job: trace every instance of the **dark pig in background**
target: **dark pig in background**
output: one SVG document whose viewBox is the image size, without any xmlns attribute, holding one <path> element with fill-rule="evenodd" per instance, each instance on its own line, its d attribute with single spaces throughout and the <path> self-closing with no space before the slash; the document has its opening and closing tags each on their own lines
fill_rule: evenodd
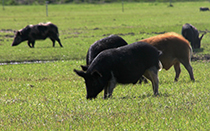
<svg viewBox="0 0 210 131">
<path fill-rule="evenodd" d="M 59 38 L 59 34 L 57 26 L 53 24 L 50 22 L 46 23 L 42 23 L 35 25 L 29 25 L 22 29 L 16 32 L 12 46 L 16 46 L 20 44 L 22 42 L 27 40 L 28 41 L 28 45 L 30 48 L 34 48 L 35 40 L 45 40 L 46 38 L 50 38 L 53 43 L 53 48 L 55 45 L 55 41 L 57 41 L 59 43 L 60 47 L 63 47 L 61 43 Z"/>
<path fill-rule="evenodd" d="M 200 7 L 200 11 L 209 11 L 209 8 L 207 7 Z"/>
<path fill-rule="evenodd" d="M 110 35 L 110 36 L 103 38 L 93 43 L 88 50 L 86 57 L 86 66 L 81 66 L 84 71 L 86 71 L 88 67 L 88 65 L 90 65 L 94 58 L 102 51 L 108 49 L 115 48 L 129 44 L 124 40 L 124 39 L 117 35 Z"/>
<path fill-rule="evenodd" d="M 190 24 L 187 23 L 183 25 L 182 30 L 182 34 L 184 38 L 185 38 L 190 42 L 193 49 L 199 49 L 201 45 L 201 41 L 205 33 L 200 36 L 202 37 L 199 37 L 199 33 L 197 29 L 197 28 Z"/>
<path fill-rule="evenodd" d="M 135 84 L 143 75 L 149 79 L 152 83 L 154 95 L 158 95 L 158 82 L 159 84 L 158 75 L 158 70 L 160 67 L 159 57 L 161 54 L 161 52 L 151 45 L 144 42 L 137 42 L 135 43 L 116 48 L 110 49 L 105 50 L 98 54 L 89 66 L 87 71 L 79 71 L 74 69 L 75 73 L 85 79 L 86 88 L 87 94 L 86 98 L 89 99 L 96 98 L 99 93 L 104 89 L 104 98 L 112 96 L 113 89 L 114 89 L 117 83 L 123 84 L 127 84 L 131 83 Z"/>
</svg>

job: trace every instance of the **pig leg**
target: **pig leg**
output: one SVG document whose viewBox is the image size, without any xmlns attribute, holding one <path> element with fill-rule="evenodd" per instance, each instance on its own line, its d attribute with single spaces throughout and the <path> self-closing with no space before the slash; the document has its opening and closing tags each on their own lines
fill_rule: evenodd
<svg viewBox="0 0 210 131">
<path fill-rule="evenodd" d="M 61 43 L 59 38 L 55 40 L 59 41 L 58 42 L 61 48 L 62 47 L 63 47 Z"/>
<path fill-rule="evenodd" d="M 148 83 L 147 79 L 143 76 L 139 79 L 139 84 L 143 83 L 141 82 Z"/>
<path fill-rule="evenodd" d="M 102 98 L 107 99 L 108 90 L 108 86 L 107 85 L 104 89 L 104 97 Z"/>
<path fill-rule="evenodd" d="M 60 40 L 57 35 L 54 35 L 51 37 L 50 38 L 53 43 L 53 48 L 55 45 L 55 40 L 59 43 L 60 47 L 63 47 L 60 41 Z"/>
<path fill-rule="evenodd" d="M 55 47 L 55 40 L 51 38 L 50 38 L 53 44 L 53 47 Z"/>
<path fill-rule="evenodd" d="M 178 81 L 179 75 L 180 77 L 181 70 L 180 66 L 180 62 L 178 62 L 174 64 L 175 73 L 176 73 L 174 81 Z"/>
<path fill-rule="evenodd" d="M 154 95 L 158 95 L 158 87 L 159 89 L 158 84 L 159 84 L 158 75 L 158 71 L 157 67 L 154 66 L 150 68 L 145 71 L 144 76 L 149 79 L 152 83 Z"/>
<path fill-rule="evenodd" d="M 107 86 L 105 87 L 104 92 L 104 98 L 105 100 L 108 96 L 108 98 L 112 96 L 112 94 L 117 82 L 116 81 L 115 77 L 114 77 L 113 73 L 111 73 L 112 75 L 111 80 L 109 81 Z"/>
<path fill-rule="evenodd" d="M 30 41 L 28 41 L 28 45 L 31 49 Z"/>
<path fill-rule="evenodd" d="M 193 73 L 193 69 L 191 65 L 190 64 L 190 59 L 189 61 L 190 57 L 189 59 L 187 58 L 183 59 L 180 60 L 180 61 L 184 66 L 188 72 L 192 81 L 195 81 Z"/>
<path fill-rule="evenodd" d="M 110 82 L 106 88 L 105 86 L 104 93 L 104 99 L 108 98 L 112 96 L 113 91 L 114 87 L 115 89 L 116 83 L 114 83 Z"/>
<path fill-rule="evenodd" d="M 186 69 L 188 72 L 192 81 L 195 81 L 193 73 L 193 69 L 191 65 L 189 64 L 185 64 L 187 65 L 183 64 Z"/>
<path fill-rule="evenodd" d="M 34 48 L 35 42 L 35 41 L 30 42 L 32 43 L 32 48 Z"/>
<path fill-rule="evenodd" d="M 31 48 L 33 48 L 35 43 L 35 41 L 28 41 L 28 46 Z M 32 42 L 32 47 L 31 45 Z"/>
</svg>

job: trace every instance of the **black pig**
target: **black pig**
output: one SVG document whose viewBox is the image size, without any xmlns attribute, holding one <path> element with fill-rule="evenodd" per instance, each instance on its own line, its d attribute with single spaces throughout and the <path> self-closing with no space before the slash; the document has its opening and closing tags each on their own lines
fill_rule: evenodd
<svg viewBox="0 0 210 131">
<path fill-rule="evenodd" d="M 161 52 L 151 45 L 144 42 L 137 42 L 135 43 L 116 48 L 105 50 L 98 54 L 89 66 L 86 72 L 82 71 L 74 70 L 76 74 L 84 78 L 85 79 L 87 95 L 86 98 L 89 99 L 96 98 L 99 93 L 104 89 L 104 98 L 112 96 L 113 89 L 114 89 L 117 83 L 126 84 L 132 83 L 135 84 L 140 78 L 143 75 L 149 79 L 152 83 L 154 95 L 158 95 L 158 69 L 160 68 L 159 61 L 159 57 L 161 54 Z"/>
<path fill-rule="evenodd" d="M 16 32 L 16 34 L 13 41 L 12 46 L 16 46 L 20 44 L 22 42 L 28 40 L 28 45 L 30 48 L 34 48 L 35 40 L 44 40 L 49 37 L 53 43 L 53 48 L 55 45 L 55 41 L 59 41 L 58 42 L 60 45 L 60 47 L 63 47 L 58 36 L 59 35 L 57 26 L 53 24 L 50 22 L 46 23 L 42 23 L 35 25 L 29 25 L 22 29 Z"/>
<path fill-rule="evenodd" d="M 110 36 L 103 38 L 93 43 L 88 50 L 86 57 L 86 64 L 87 66 L 80 66 L 82 67 L 84 71 L 86 71 L 88 67 L 96 56 L 102 51 L 108 49 L 115 48 L 129 44 L 124 40 L 124 39 L 117 35 L 110 35 Z"/>
<path fill-rule="evenodd" d="M 190 24 L 187 23 L 183 25 L 182 30 L 182 35 L 190 42 L 193 49 L 197 49 L 198 48 L 199 50 L 201 43 L 201 41 L 205 33 L 200 36 L 202 37 L 199 37 L 199 33 L 197 29 L 197 28 Z"/>
<path fill-rule="evenodd" d="M 200 7 L 200 11 L 209 11 L 209 8 L 207 7 Z"/>
</svg>

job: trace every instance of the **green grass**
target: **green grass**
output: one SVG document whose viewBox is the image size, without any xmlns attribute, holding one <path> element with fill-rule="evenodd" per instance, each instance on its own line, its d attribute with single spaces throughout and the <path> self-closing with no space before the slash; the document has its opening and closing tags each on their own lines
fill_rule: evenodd
<svg viewBox="0 0 210 131">
<path fill-rule="evenodd" d="M 117 34 L 123 37 L 129 44 L 145 38 L 156 35 L 162 32 L 174 32 L 181 33 L 181 28 L 184 23 L 190 23 L 197 27 L 201 31 L 209 30 L 210 25 L 208 17 L 209 17 L 209 12 L 199 12 L 199 6 L 206 6 L 210 5 L 210 2 L 185 2 L 181 3 L 174 3 L 174 7 L 168 7 L 168 3 L 124 3 L 124 12 L 122 12 L 121 3 L 105 4 L 81 4 L 51 5 L 48 6 L 49 14 L 46 18 L 45 6 L 6 6 L 5 9 L 0 12 L 1 21 L 0 28 L 0 62 L 34 60 L 73 60 L 84 59 L 88 48 L 92 44 L 96 41 L 111 34 Z M 21 29 L 30 24 L 36 24 L 42 22 L 50 21 L 54 23 L 58 26 L 60 34 L 60 38 L 64 48 L 60 48 L 57 42 L 55 48 L 52 48 L 52 42 L 48 39 L 44 41 L 36 41 L 35 49 L 30 49 L 26 41 L 15 47 L 11 47 L 14 35 L 13 31 Z M 201 45 L 202 51 L 197 53 L 201 55 L 206 54 L 210 51 L 209 43 L 210 39 L 208 32 L 204 37 Z"/>
<path fill-rule="evenodd" d="M 0 128 L 6 130 L 30 130 L 28 129 L 36 130 L 40 129 L 45 130 L 69 130 L 67 129 L 74 130 L 202 130 L 209 129 L 210 112 L 209 83 L 210 76 L 208 72 L 210 68 L 209 63 L 203 62 L 193 62 L 192 65 L 194 68 L 196 82 L 191 82 L 187 71 L 182 67 L 183 70 L 181 74 L 179 82 L 173 82 L 174 74 L 174 70 L 172 69 L 168 71 L 162 70 L 159 74 L 160 83 L 159 87 L 160 95 L 155 98 L 152 94 L 152 88 L 151 83 L 140 85 L 119 85 L 114 89 L 113 98 L 106 100 L 102 100 L 103 92 L 99 94 L 95 100 L 86 100 L 85 96 L 86 94 L 84 82 L 82 78 L 77 77 L 75 73 L 72 70 L 79 67 L 80 64 L 84 64 L 84 61 L 67 61 L 65 62 L 53 62 L 42 64 L 5 65 L 0 67 L 0 84 L 1 88 L 0 101 L 1 106 L 0 107 L 1 115 Z"/>
<path fill-rule="evenodd" d="M 85 56 L 89 46 L 98 40 L 110 34 L 117 34 L 121 36 L 129 43 L 137 41 L 141 39 L 156 35 L 161 32 L 169 32 L 173 31 L 179 33 L 183 24 L 188 22 L 196 26 L 200 31 L 210 30 L 209 16 L 209 12 L 199 12 L 199 6 L 209 6 L 209 2 L 179 2 L 173 3 L 174 7 L 168 7 L 168 3 L 124 3 L 124 13 L 121 8 L 121 3 L 105 4 L 101 5 L 93 4 L 89 4 L 49 5 L 49 16 L 45 17 L 45 6 L 6 6 L 4 11 L 0 11 L 1 24 L 0 25 L 0 62 L 35 60 L 58 60 L 60 61 L 35 64 L 1 65 L 0 70 L 0 129 L 4 130 L 107 130 L 208 130 L 210 127 L 210 101 L 209 94 L 210 65 L 208 61 L 200 61 L 192 62 L 192 66 L 194 70 L 195 82 L 191 82 L 189 75 L 183 66 L 179 81 L 173 82 L 175 75 L 173 68 L 168 71 L 162 70 L 159 74 L 160 83 L 159 88 L 160 95 L 156 97 L 152 95 L 152 87 L 151 83 L 139 85 L 117 85 L 113 93 L 113 98 L 104 101 L 102 91 L 95 100 L 85 100 L 86 93 L 84 80 L 76 75 L 72 69 L 79 69 L 81 64 L 85 65 Z M 50 40 L 40 41 L 36 41 L 34 49 L 29 48 L 26 42 L 21 43 L 18 47 L 10 47 L 13 40 L 13 30 L 17 30 L 22 28 L 29 24 L 34 24 L 49 21 L 54 23 L 59 27 L 60 37 L 64 48 L 60 48 L 58 44 L 53 48 Z M 193 56 L 209 54 L 210 48 L 210 37 L 208 33 L 203 37 L 201 49 L 196 52 Z"/>
</svg>

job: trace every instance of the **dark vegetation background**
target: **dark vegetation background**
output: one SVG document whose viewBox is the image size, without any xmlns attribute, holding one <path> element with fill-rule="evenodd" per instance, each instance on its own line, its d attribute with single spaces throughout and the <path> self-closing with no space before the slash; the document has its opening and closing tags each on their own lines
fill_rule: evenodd
<svg viewBox="0 0 210 131">
<path fill-rule="evenodd" d="M 121 2 L 149 2 L 177 2 L 198 1 L 206 1 L 206 0 L 1 0 L 0 3 L 0 4 L 9 5 L 24 5 L 22 4 L 26 5 L 41 4 L 45 4 L 46 2 L 47 1 L 48 1 L 49 4 L 57 4 L 74 3 L 96 3 L 96 4 L 100 3 L 104 3 Z"/>
</svg>

